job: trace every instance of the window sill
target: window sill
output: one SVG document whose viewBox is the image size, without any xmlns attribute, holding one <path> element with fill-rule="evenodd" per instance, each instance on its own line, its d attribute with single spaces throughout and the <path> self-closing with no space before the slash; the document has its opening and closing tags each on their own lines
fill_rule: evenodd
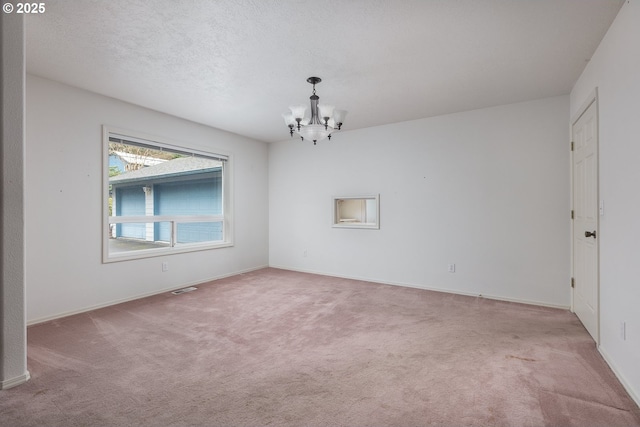
<svg viewBox="0 0 640 427">
<path fill-rule="evenodd" d="M 197 243 L 183 244 L 179 246 L 162 248 L 140 250 L 136 251 L 124 251 L 117 254 L 112 254 L 103 256 L 103 263 L 108 263 L 141 259 L 184 253 L 208 250 L 230 247 L 234 246 L 232 242 L 218 242 L 216 243 Z"/>
</svg>

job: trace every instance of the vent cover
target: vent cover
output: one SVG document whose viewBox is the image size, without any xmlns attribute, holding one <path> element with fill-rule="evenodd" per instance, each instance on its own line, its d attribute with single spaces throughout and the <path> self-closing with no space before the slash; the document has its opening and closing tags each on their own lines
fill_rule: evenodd
<svg viewBox="0 0 640 427">
<path fill-rule="evenodd" d="M 177 295 L 197 290 L 197 288 L 195 287 L 188 287 L 186 288 L 185 288 L 177 290 L 171 292 L 172 294 Z"/>
</svg>

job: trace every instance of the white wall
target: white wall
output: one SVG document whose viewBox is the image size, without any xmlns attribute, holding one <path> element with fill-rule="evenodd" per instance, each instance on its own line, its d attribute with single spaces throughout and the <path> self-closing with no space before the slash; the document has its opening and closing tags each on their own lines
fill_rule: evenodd
<svg viewBox="0 0 640 427">
<path fill-rule="evenodd" d="M 25 239 L 24 186 L 25 159 L 24 146 L 24 120 L 25 58 L 24 21 L 22 15 L 4 13 L 0 18 L 0 89 L 2 96 L 0 106 L 0 174 L 2 178 L 0 185 L 0 389 L 10 388 L 26 381 L 29 377 L 26 360 L 25 289 L 25 266 L 24 261 Z"/>
<path fill-rule="evenodd" d="M 268 265 L 268 229 L 267 144 L 170 116 L 34 76 L 28 75 L 26 106 L 26 222 L 27 318 L 30 323 L 111 303 L 257 268 Z M 131 261 L 102 264 L 102 124 L 162 137 L 196 149 L 218 149 L 231 152 L 233 156 L 233 172 L 235 227 L 235 243 L 233 247 Z M 169 261 L 169 272 L 161 272 L 161 261 Z"/>
<path fill-rule="evenodd" d="M 600 199 L 604 201 L 605 211 L 600 220 L 599 238 L 600 244 L 600 349 L 635 399 L 640 402 L 640 249 L 637 242 L 640 231 L 638 212 L 640 208 L 640 138 L 636 126 L 640 121 L 640 0 L 626 2 L 571 93 L 571 117 L 575 116 L 591 92 L 597 87 L 599 96 L 599 182 Z M 626 340 L 621 339 L 620 322 L 626 322 Z"/>
<path fill-rule="evenodd" d="M 565 307 L 570 306 L 569 133 L 569 98 L 564 96 L 340 133 L 316 146 L 296 139 L 270 144 L 269 159 L 270 240 L 269 251 L 271 266 L 356 278 Z M 331 196 L 362 195 L 380 193 L 380 230 L 336 229 L 331 227 Z M 456 273 L 447 273 L 448 263 L 456 263 Z"/>
</svg>

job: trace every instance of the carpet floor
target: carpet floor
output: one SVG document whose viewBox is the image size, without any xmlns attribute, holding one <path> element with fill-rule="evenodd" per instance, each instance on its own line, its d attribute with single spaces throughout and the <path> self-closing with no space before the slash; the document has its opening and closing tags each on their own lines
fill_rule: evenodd
<svg viewBox="0 0 640 427">
<path fill-rule="evenodd" d="M 200 285 L 195 292 L 174 295 L 167 293 L 28 327 L 28 366 L 33 379 L 21 386 L 0 392 L 0 426 L 502 426 L 640 426 L 640 410 L 614 376 L 578 319 L 568 311 L 268 268 Z"/>
</svg>

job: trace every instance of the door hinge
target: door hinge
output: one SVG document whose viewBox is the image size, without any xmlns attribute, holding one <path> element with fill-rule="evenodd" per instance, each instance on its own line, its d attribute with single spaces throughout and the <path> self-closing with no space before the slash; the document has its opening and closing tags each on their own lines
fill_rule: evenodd
<svg viewBox="0 0 640 427">
<path fill-rule="evenodd" d="M 571 151 L 574 151 L 574 143 L 575 142 L 571 141 L 570 146 Z"/>
<path fill-rule="evenodd" d="M 575 286 L 575 279 L 573 278 L 571 278 L 571 288 L 574 288 Z"/>
<path fill-rule="evenodd" d="M 571 210 L 571 219 L 574 219 L 574 210 Z"/>
</svg>

